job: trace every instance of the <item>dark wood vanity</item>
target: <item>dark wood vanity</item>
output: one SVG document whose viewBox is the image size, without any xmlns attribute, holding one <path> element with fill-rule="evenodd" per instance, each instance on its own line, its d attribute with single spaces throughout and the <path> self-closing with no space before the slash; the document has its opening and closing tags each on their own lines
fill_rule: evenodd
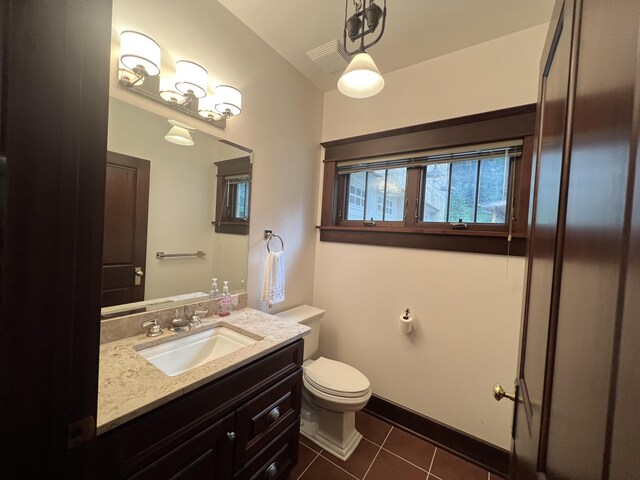
<svg viewBox="0 0 640 480">
<path fill-rule="evenodd" d="M 283 478 L 297 462 L 302 379 L 303 340 L 297 340 L 255 361 L 103 434 L 98 437 L 98 478 L 105 479 L 123 478 L 140 479 L 235 479 L 242 480 Z"/>
</svg>

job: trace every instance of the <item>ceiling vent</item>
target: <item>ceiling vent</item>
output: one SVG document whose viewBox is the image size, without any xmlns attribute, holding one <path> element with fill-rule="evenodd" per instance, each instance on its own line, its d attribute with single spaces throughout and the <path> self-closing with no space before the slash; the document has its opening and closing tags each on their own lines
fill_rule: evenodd
<svg viewBox="0 0 640 480">
<path fill-rule="evenodd" d="M 330 74 L 344 70 L 350 61 L 350 57 L 346 52 L 341 42 L 337 40 L 332 40 L 305 53 L 325 74 Z"/>
</svg>

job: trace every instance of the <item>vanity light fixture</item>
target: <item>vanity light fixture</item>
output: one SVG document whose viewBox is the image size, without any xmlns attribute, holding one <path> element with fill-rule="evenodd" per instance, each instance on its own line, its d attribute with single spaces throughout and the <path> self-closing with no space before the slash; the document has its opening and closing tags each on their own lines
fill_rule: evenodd
<svg viewBox="0 0 640 480">
<path fill-rule="evenodd" d="M 217 99 L 215 106 L 216 111 L 227 118 L 240 114 L 242 107 L 242 96 L 240 90 L 228 85 L 217 85 L 214 99 Z"/>
<path fill-rule="evenodd" d="M 198 112 L 200 116 L 208 120 L 217 121 L 223 118 L 223 115 L 219 113 L 216 109 L 216 104 L 218 100 L 214 94 L 207 94 L 207 96 L 199 100 L 199 108 Z"/>
<path fill-rule="evenodd" d="M 159 93 L 163 100 L 171 104 L 179 105 L 185 103 L 185 96 L 176 89 L 176 77 L 163 77 L 161 76 L 159 80 Z"/>
<path fill-rule="evenodd" d="M 175 88 L 187 98 L 201 98 L 205 97 L 207 92 L 208 74 L 206 70 L 198 64 L 187 60 L 180 60 L 176 62 L 176 79 Z"/>
<path fill-rule="evenodd" d="M 144 82 L 144 75 L 138 75 L 133 71 L 124 65 L 121 60 L 119 60 L 118 71 L 118 81 L 120 85 L 127 86 L 141 86 Z"/>
<path fill-rule="evenodd" d="M 120 63 L 127 69 L 140 79 L 144 80 L 145 77 L 159 75 L 160 71 L 161 58 L 160 47 L 153 39 L 139 32 L 127 30 L 121 33 L 120 40 Z M 139 82 L 133 82 L 134 85 Z"/>
<path fill-rule="evenodd" d="M 177 60 L 175 76 L 160 74 L 160 47 L 153 39 L 141 33 L 125 29 L 121 34 L 121 53 L 118 66 L 118 84 L 147 98 L 166 104 L 183 113 L 207 122 L 223 129 L 226 125 L 226 120 L 241 113 L 242 107 L 242 94 L 237 88 L 227 85 L 217 86 L 213 95 L 207 93 L 209 81 L 207 71 L 203 66 L 188 60 Z M 181 132 L 183 138 L 187 138 L 185 134 Z"/>
<path fill-rule="evenodd" d="M 345 20 L 343 32 L 343 44 L 347 53 L 354 56 L 352 60 L 340 78 L 337 85 L 340 92 L 347 96 L 354 98 L 366 98 L 377 94 L 384 88 L 384 80 L 370 55 L 366 53 L 366 49 L 374 45 L 382 38 L 385 29 L 387 9 L 385 0 L 383 8 L 378 7 L 374 0 L 353 0 L 354 13 L 348 17 L 348 10 L 349 0 L 345 0 Z M 365 44 L 365 37 L 375 32 L 381 21 L 380 29 L 378 36 L 372 42 Z M 346 42 L 347 34 L 351 42 L 359 42 L 358 48 L 350 52 Z"/>
<path fill-rule="evenodd" d="M 191 136 L 190 131 L 195 129 L 194 128 L 180 122 L 168 118 L 168 121 L 172 126 L 168 133 L 163 137 L 168 141 L 175 144 L 183 146 L 193 146 L 194 142 Z"/>
</svg>

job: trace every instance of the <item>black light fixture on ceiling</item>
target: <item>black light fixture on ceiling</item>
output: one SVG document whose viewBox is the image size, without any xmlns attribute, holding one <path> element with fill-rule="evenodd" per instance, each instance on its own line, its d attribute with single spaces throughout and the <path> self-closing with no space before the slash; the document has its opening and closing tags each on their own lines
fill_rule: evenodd
<svg viewBox="0 0 640 480">
<path fill-rule="evenodd" d="M 370 55 L 366 53 L 366 49 L 376 44 L 381 39 L 385 29 L 387 11 L 386 6 L 386 0 L 384 0 L 383 8 L 375 4 L 375 0 L 352 0 L 354 11 L 352 15 L 348 17 L 348 8 L 350 0 L 345 0 L 345 21 L 343 35 L 343 44 L 347 53 L 354 56 L 352 60 L 338 81 L 338 88 L 340 92 L 347 96 L 355 98 L 366 98 L 377 94 L 384 88 L 384 80 Z M 366 37 L 374 33 L 381 22 L 378 36 L 369 43 L 365 43 Z M 352 43 L 359 43 L 358 47 L 351 52 L 346 44 L 347 34 Z"/>
</svg>

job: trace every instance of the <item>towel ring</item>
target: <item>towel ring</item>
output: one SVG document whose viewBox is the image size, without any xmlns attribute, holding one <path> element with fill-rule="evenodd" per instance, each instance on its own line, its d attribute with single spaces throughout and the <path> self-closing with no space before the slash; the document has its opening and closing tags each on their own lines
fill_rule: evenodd
<svg viewBox="0 0 640 480">
<path fill-rule="evenodd" d="M 281 243 L 281 251 L 284 251 L 284 242 L 282 238 L 278 235 L 274 234 L 269 234 L 267 241 L 266 247 L 268 252 L 271 253 L 270 246 L 270 242 L 274 237 L 279 239 Z"/>
</svg>

